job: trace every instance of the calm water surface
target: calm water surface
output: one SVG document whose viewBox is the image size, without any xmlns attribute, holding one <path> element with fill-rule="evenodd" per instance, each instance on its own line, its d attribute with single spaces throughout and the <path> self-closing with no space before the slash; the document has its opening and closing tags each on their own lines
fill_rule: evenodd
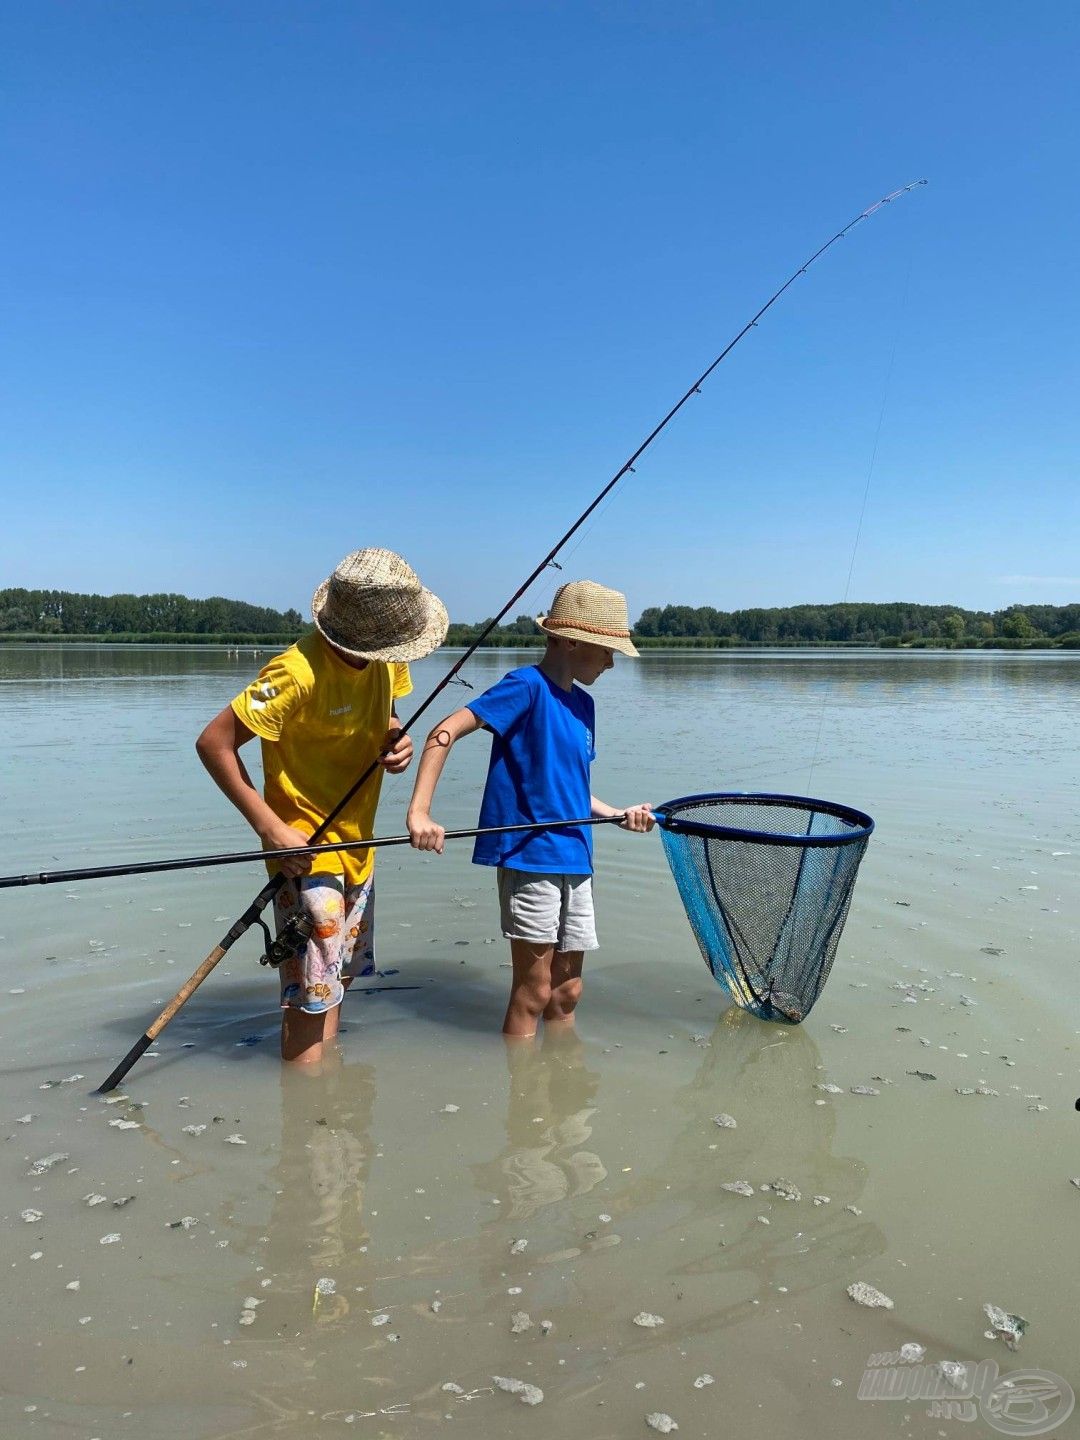
<svg viewBox="0 0 1080 1440">
<path fill-rule="evenodd" d="M 378 955 L 388 991 L 350 997 L 339 1052 L 323 1075 L 281 1073 L 275 987 L 251 934 L 239 943 L 130 1077 L 125 1099 L 110 1105 L 91 1092 L 259 889 L 254 867 L 0 891 L 5 965 L 2 1067 L 0 1434 L 37 1440 L 308 1436 L 642 1436 L 649 1412 L 670 1413 L 683 1436 L 854 1437 L 997 1433 L 927 1414 L 927 1403 L 857 1399 L 868 1356 L 917 1340 L 928 1357 L 1051 1369 L 1080 1390 L 1076 1315 L 1080 1156 L 1077 974 L 1080 903 L 1080 655 L 652 654 L 599 680 L 596 792 L 616 805 L 723 788 L 816 794 L 865 808 L 878 820 L 830 984 L 804 1027 L 778 1028 L 732 1011 L 700 961 L 655 836 L 597 835 L 600 954 L 590 963 L 576 1041 L 507 1052 L 498 1032 L 508 979 L 491 883 L 461 842 L 441 859 L 388 850 L 379 859 Z M 8 873 L 250 847 L 252 838 L 198 766 L 192 740 L 266 658 L 198 648 L 0 648 L 0 871 Z M 474 823 L 487 753 L 479 736 L 456 748 L 440 792 L 439 818 L 452 827 Z M 987 1300 L 1032 1322 L 1017 1356 L 984 1337 Z M 466 670 L 477 691 L 529 656 L 487 652 Z M 380 831 L 402 831 L 410 779 L 385 785 Z M 802 1200 L 724 1192 L 723 1181 L 794 1181 Z M 858 1279 L 893 1297 L 893 1311 L 859 1309 L 844 1293 Z M 537 1409 L 492 1388 L 494 1374 L 542 1387 Z M 413 667 L 419 697 L 444 673 L 438 658 Z M 468 698 L 455 686 L 429 719 Z M 664 1317 L 655 1330 L 631 1323 L 642 1310 Z"/>
</svg>

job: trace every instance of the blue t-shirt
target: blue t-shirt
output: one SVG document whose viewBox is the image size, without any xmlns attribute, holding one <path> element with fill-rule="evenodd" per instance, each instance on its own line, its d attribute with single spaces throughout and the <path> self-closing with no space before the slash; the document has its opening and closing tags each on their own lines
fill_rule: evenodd
<svg viewBox="0 0 1080 1440">
<path fill-rule="evenodd" d="M 594 759 L 594 701 L 578 685 L 565 692 L 533 665 L 514 670 L 467 706 L 494 734 L 479 827 L 583 818 L 591 814 L 590 762 Z M 558 830 L 476 837 L 473 862 L 543 873 L 592 874 L 592 827 L 567 827 Z"/>
</svg>

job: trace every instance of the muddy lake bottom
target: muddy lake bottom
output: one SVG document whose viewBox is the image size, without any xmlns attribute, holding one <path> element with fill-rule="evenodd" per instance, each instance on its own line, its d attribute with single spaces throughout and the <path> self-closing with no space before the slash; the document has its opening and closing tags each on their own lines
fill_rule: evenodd
<svg viewBox="0 0 1080 1440">
<path fill-rule="evenodd" d="M 598 954 L 589 959 L 576 1034 L 508 1048 L 498 1032 L 509 980 L 490 872 L 471 865 L 466 841 L 440 859 L 391 850 L 378 859 L 377 976 L 347 998 L 340 1044 L 318 1073 L 282 1070 L 275 982 L 246 935 L 110 1098 L 93 1091 L 262 885 L 254 866 L 3 891 L 0 912 L 5 961 L 0 1108 L 1 1436 L 42 1440 L 392 1436 L 649 1436 L 647 1416 L 670 1415 L 682 1436 L 863 1437 L 998 1434 L 926 1399 L 859 1399 L 871 1359 L 917 1343 L 926 1359 L 1048 1371 L 1079 1389 L 1076 1240 L 1080 1218 L 1078 919 L 1080 915 L 1080 656 L 987 655 L 652 655 L 599 681 L 595 792 L 616 805 L 729 788 L 820 795 L 866 809 L 877 821 L 831 978 L 803 1026 L 766 1025 L 734 1008 L 703 966 L 656 837 L 597 834 Z M 2 873 L 251 847 L 250 837 L 197 765 L 192 738 L 266 658 L 215 651 L 0 648 Z M 487 753 L 480 738 L 457 747 L 440 794 L 447 826 L 474 824 Z M 987 1335 L 987 1301 L 1031 1322 L 1016 1354 Z M 379 832 L 400 834 L 410 781 L 384 787 Z M 477 691 L 528 656 L 485 652 L 469 664 Z M 893 1309 L 862 1308 L 846 1292 L 861 1280 L 892 1298 Z M 420 698 L 444 672 L 438 659 L 413 667 Z M 536 1406 L 494 1384 L 497 1375 L 543 1390 Z M 1075 1413 L 1051 1433 L 1079 1434 Z"/>
</svg>

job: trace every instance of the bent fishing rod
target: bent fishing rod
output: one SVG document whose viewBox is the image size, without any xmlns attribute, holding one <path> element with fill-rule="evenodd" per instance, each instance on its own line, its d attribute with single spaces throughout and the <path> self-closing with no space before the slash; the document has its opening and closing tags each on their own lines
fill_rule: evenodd
<svg viewBox="0 0 1080 1440">
<path fill-rule="evenodd" d="M 408 720 L 402 724 L 386 747 L 377 755 L 309 838 L 317 843 L 334 820 L 375 773 L 383 757 L 401 735 L 407 734 L 440 694 L 454 681 L 463 667 L 491 633 L 571 539 L 626 474 L 634 472 L 633 467 L 709 377 L 782 296 L 829 249 L 877 211 L 927 182 L 922 178 L 889 193 L 858 214 L 815 251 L 781 285 L 723 349 L 649 433 L 516 590 Z M 287 879 L 280 872 L 274 875 L 112 1072 L 99 1089 L 103 1094 L 114 1089 L 232 946 L 257 920 Z"/>
</svg>

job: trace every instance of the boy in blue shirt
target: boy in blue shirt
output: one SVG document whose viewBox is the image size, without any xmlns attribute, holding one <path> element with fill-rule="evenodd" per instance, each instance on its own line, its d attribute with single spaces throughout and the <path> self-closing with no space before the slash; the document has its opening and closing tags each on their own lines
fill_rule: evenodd
<svg viewBox="0 0 1080 1440">
<path fill-rule="evenodd" d="M 549 613 L 537 622 L 549 637 L 541 664 L 513 670 L 487 692 L 438 723 L 426 740 L 406 821 L 414 848 L 442 853 L 445 830 L 431 818 L 430 805 L 450 748 L 461 737 L 484 727 L 494 735 L 479 823 L 480 828 L 622 814 L 621 828 L 642 833 L 654 825 L 647 803 L 621 811 L 591 796 L 589 768 L 594 756 L 594 703 L 585 689 L 614 664 L 613 651 L 637 657 L 631 640 L 625 596 L 590 581 L 575 581 L 559 587 Z M 581 992 L 584 951 L 597 949 L 592 894 L 592 826 L 477 836 L 473 862 L 497 867 L 503 935 L 511 941 L 513 978 L 502 1033 L 515 1037 L 533 1037 L 542 1018 L 549 1027 L 571 1025 Z"/>
</svg>

